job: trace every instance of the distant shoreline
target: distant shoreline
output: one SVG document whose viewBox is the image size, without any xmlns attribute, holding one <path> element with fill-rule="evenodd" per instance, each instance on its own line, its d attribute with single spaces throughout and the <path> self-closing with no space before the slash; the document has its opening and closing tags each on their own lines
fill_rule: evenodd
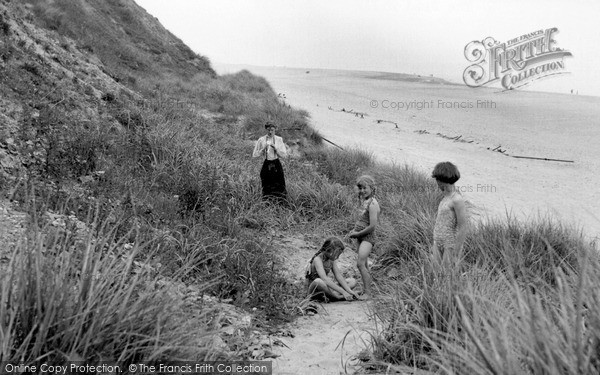
<svg viewBox="0 0 600 375">
<path fill-rule="evenodd" d="M 463 82 L 457 82 L 427 74 L 378 71 L 360 70 L 351 70 L 327 68 L 294 67 L 282 66 L 267 66 L 247 64 L 237 64 L 217 62 L 212 62 L 213 68 L 220 74 L 224 74 L 233 73 L 240 70 L 245 69 L 252 71 L 253 69 L 264 70 L 282 69 L 287 70 L 293 70 L 303 74 L 307 72 L 330 72 L 336 74 L 352 74 L 356 76 L 364 75 L 364 78 L 395 81 L 414 82 L 419 82 L 461 87 L 467 87 Z M 600 95 L 582 94 L 572 94 L 565 92 L 535 90 L 535 86 L 513 90 L 506 90 L 496 85 L 491 86 L 486 86 L 470 88 L 472 90 L 490 91 L 499 94 L 507 92 L 515 92 L 541 94 L 573 96 L 595 98 L 600 98 Z M 433 80 L 433 82 L 427 82 L 428 79 Z"/>
</svg>

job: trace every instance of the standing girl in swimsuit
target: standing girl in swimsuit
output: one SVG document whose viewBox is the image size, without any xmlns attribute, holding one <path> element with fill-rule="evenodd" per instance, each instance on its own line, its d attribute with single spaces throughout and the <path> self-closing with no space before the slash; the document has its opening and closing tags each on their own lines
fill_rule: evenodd
<svg viewBox="0 0 600 375">
<path fill-rule="evenodd" d="M 353 229 L 348 236 L 357 240 L 358 244 L 358 255 L 357 266 L 361 275 L 364 287 L 361 299 L 368 299 L 372 296 L 371 285 L 372 280 L 368 268 L 368 257 L 374 245 L 375 241 L 374 231 L 378 223 L 378 218 L 380 211 L 380 207 L 374 196 L 376 189 L 374 178 L 368 175 L 364 175 L 357 178 L 358 195 L 361 206 L 361 213 Z"/>
<path fill-rule="evenodd" d="M 324 243 L 320 250 L 312 257 L 307 266 L 306 275 L 306 280 L 308 295 L 311 299 L 323 299 L 327 301 L 351 300 L 358 297 L 351 288 L 355 286 L 356 282 L 354 279 L 345 280 L 337 265 L 337 260 L 346 247 L 338 237 L 330 237 Z M 333 271 L 334 276 L 337 283 L 328 276 L 329 271 Z"/>
<path fill-rule="evenodd" d="M 449 162 L 441 162 L 435 166 L 432 174 L 444 196 L 439 205 L 434 228 L 434 241 L 432 251 L 434 259 L 438 264 L 455 265 L 460 258 L 467 231 L 467 226 L 468 222 L 465 202 L 460 192 L 455 188 L 454 183 L 459 180 L 460 174 L 456 166 Z"/>
</svg>

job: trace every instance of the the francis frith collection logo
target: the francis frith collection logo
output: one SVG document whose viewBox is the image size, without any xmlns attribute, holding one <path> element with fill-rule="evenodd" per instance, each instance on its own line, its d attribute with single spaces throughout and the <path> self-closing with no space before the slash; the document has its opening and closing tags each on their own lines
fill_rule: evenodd
<svg viewBox="0 0 600 375">
<path fill-rule="evenodd" d="M 558 32 L 558 28 L 550 28 L 545 30 L 541 29 L 510 40 L 504 43 L 500 43 L 491 37 L 486 38 L 481 41 L 472 41 L 465 47 L 464 54 L 468 61 L 472 63 L 463 73 L 463 80 L 469 87 L 477 87 L 499 81 L 502 87 L 507 90 L 519 88 L 539 79 L 554 75 L 566 73 L 564 59 L 573 55 L 569 51 L 559 48 L 553 36 Z"/>
</svg>

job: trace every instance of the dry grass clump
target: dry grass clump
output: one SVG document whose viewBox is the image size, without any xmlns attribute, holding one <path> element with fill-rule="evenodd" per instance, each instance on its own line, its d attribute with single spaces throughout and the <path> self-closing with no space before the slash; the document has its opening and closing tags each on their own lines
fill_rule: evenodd
<svg viewBox="0 0 600 375">
<path fill-rule="evenodd" d="M 548 221 L 542 221 L 535 223 L 494 223 L 495 228 L 502 229 L 492 233 L 487 225 L 471 234 L 465 258 L 455 266 L 442 267 L 432 262 L 427 245 L 416 247 L 417 259 L 407 260 L 403 251 L 397 252 L 405 260 L 387 263 L 395 265 L 384 268 L 383 275 L 395 269 L 396 280 L 384 281 L 381 295 L 377 302 L 376 315 L 386 323 L 374 340 L 374 355 L 381 364 L 406 365 L 453 374 L 578 373 L 596 373 L 599 367 L 598 342 L 600 338 L 600 327 L 593 311 L 599 308 L 599 296 L 595 287 L 600 262 L 595 250 L 573 231 L 556 229 L 563 228 Z M 505 227 L 509 224 L 513 226 L 510 231 Z M 501 240 L 503 247 L 496 245 Z"/>
<path fill-rule="evenodd" d="M 215 332 L 210 322 L 214 314 L 211 308 L 187 304 L 183 296 L 176 294 L 169 286 L 169 279 L 160 274 L 151 264 L 150 257 L 141 255 L 155 253 L 159 250 L 156 243 L 127 245 L 128 238 L 116 238 L 114 231 L 95 221 L 98 230 L 106 231 L 96 237 L 90 227 L 86 235 L 67 228 L 32 225 L 27 238 L 12 246 L 9 265 L 2 271 L 0 297 L 0 335 L 1 339 L 0 360 L 27 363 L 39 361 L 58 363 L 84 360 L 94 363 L 105 361 L 123 361 L 127 363 L 180 359 L 200 359 L 215 358 L 220 354 L 213 350 L 211 339 Z M 207 284 L 199 287 L 200 291 L 207 289 Z"/>
</svg>

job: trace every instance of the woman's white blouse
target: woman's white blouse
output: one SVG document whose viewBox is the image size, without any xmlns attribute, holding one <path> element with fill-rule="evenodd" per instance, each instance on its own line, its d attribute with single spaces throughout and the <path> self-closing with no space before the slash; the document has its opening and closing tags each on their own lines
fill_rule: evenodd
<svg viewBox="0 0 600 375">
<path fill-rule="evenodd" d="M 277 157 L 284 158 L 287 156 L 287 150 L 282 138 L 275 135 L 272 139 L 266 135 L 261 137 L 260 137 L 256 143 L 253 153 L 253 157 L 257 157 L 262 156 L 269 160 L 273 160 L 279 158 Z M 267 145 L 272 144 L 274 139 L 274 145 L 277 150 L 277 155 L 270 146 L 267 149 Z"/>
</svg>

